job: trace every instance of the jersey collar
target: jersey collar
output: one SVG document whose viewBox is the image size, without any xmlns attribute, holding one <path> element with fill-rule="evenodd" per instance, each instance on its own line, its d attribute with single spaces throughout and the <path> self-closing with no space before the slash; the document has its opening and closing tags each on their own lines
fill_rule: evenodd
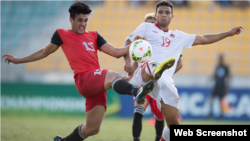
<svg viewBox="0 0 250 141">
<path fill-rule="evenodd" d="M 154 23 L 156 27 L 157 27 L 161 30 L 165 32 L 169 32 L 169 29 L 165 30 L 167 31 L 162 30 L 156 22 Z"/>
<path fill-rule="evenodd" d="M 71 29 L 68 30 L 72 31 L 70 32 L 78 35 L 82 35 L 86 33 L 85 32 L 89 32 L 85 30 L 84 32 L 85 33 L 80 34 L 76 33 Z"/>
</svg>

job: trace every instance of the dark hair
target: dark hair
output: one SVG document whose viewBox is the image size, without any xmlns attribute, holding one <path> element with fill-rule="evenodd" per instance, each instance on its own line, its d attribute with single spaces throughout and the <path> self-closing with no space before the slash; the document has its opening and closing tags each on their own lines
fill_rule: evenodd
<svg viewBox="0 0 250 141">
<path fill-rule="evenodd" d="M 222 54 L 220 54 L 218 55 L 219 59 L 223 59 L 224 57 L 224 55 Z"/>
<path fill-rule="evenodd" d="M 76 2 L 74 3 L 70 6 L 70 7 L 68 11 L 69 11 L 70 15 L 70 17 L 74 20 L 76 16 L 77 13 L 77 15 L 82 14 L 90 14 L 92 10 L 90 8 L 86 3 L 82 2 Z"/>
<path fill-rule="evenodd" d="M 173 15 L 173 7 L 174 7 L 172 3 L 168 1 L 164 0 L 160 1 L 156 4 L 156 13 L 158 8 L 158 7 L 163 6 L 169 6 L 171 8 L 171 12 Z"/>
</svg>

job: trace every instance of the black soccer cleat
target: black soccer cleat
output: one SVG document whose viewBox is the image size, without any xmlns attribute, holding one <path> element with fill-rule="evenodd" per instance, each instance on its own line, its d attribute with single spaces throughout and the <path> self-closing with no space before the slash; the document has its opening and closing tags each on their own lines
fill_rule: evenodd
<svg viewBox="0 0 250 141">
<path fill-rule="evenodd" d="M 53 138 L 54 140 L 55 141 L 62 141 L 63 137 L 62 137 L 58 135 Z"/>
<path fill-rule="evenodd" d="M 146 84 L 142 86 L 137 90 L 136 101 L 138 104 L 143 104 L 145 102 L 145 98 L 146 94 L 147 94 L 153 90 L 154 86 L 154 80 L 152 80 L 146 83 Z"/>
</svg>

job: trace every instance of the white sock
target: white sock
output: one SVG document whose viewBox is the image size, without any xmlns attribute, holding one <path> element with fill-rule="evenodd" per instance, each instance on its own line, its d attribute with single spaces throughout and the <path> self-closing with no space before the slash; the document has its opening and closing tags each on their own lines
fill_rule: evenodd
<svg viewBox="0 0 250 141">
<path fill-rule="evenodd" d="M 162 136 L 165 141 L 170 141 L 170 131 L 167 125 L 166 125 L 163 131 L 163 135 Z"/>
<path fill-rule="evenodd" d="M 154 70 L 156 66 L 157 68 L 157 65 L 155 61 L 151 60 L 149 61 L 148 61 L 145 63 L 146 67 L 145 66 L 145 71 L 149 76 L 153 76 L 153 72 Z"/>
</svg>

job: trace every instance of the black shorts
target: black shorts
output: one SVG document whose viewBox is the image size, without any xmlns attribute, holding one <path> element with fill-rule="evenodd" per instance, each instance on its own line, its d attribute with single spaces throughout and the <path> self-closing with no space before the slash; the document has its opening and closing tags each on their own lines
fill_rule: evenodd
<svg viewBox="0 0 250 141">
<path fill-rule="evenodd" d="M 221 100 L 225 95 L 225 88 L 214 88 L 212 92 L 212 97 L 216 97 L 217 95 Z"/>
</svg>

